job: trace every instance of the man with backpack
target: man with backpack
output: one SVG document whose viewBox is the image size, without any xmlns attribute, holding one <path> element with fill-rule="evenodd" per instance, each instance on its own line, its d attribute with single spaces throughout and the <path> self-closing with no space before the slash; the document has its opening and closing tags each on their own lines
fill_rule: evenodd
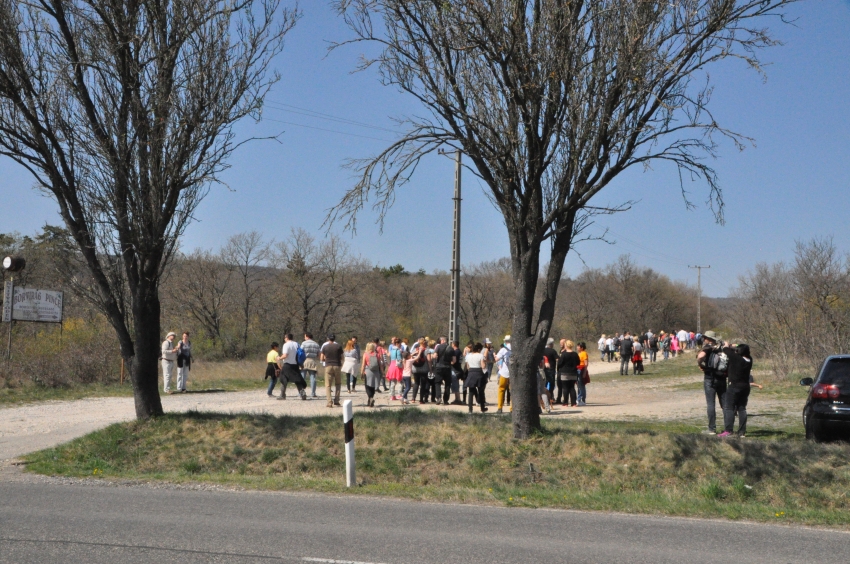
<svg viewBox="0 0 850 564">
<path fill-rule="evenodd" d="M 725 404 L 725 397 L 727 390 L 728 357 L 720 345 L 719 338 L 714 331 L 707 331 L 703 337 L 705 344 L 697 356 L 698 367 L 704 372 L 704 388 L 707 406 L 708 428 L 704 433 L 709 434 L 716 434 L 716 401 L 719 401 L 721 410 Z"/>
<path fill-rule="evenodd" d="M 659 349 L 659 341 L 657 336 L 650 331 L 647 331 L 647 346 L 649 353 L 649 359 L 652 364 L 656 361 L 656 356 Z"/>
<path fill-rule="evenodd" d="M 453 346 L 449 345 L 446 337 L 440 337 L 439 342 L 435 350 L 435 362 L 434 371 L 438 389 L 442 385 L 442 404 L 448 404 L 452 385 L 452 367 L 455 363 L 456 352 Z"/>
</svg>

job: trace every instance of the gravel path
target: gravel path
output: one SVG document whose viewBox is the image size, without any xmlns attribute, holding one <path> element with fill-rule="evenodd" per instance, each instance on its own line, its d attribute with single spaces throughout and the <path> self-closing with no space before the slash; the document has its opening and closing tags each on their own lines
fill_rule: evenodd
<svg viewBox="0 0 850 564">
<path fill-rule="evenodd" d="M 36 450 L 52 447 L 117 422 L 132 420 L 135 416 L 132 398 L 109 397 L 66 401 L 54 401 L 20 407 L 0 408 L 0 461 L 11 459 Z M 693 378 L 646 381 L 641 387 L 628 376 L 603 383 L 591 383 L 588 387 L 589 405 L 581 408 L 556 408 L 549 417 L 562 417 L 596 419 L 628 419 L 643 418 L 678 419 L 704 416 L 704 397 L 701 390 L 671 391 L 669 386 L 689 381 Z M 292 396 L 284 402 L 268 398 L 264 386 L 258 386 L 257 391 L 212 393 L 192 393 L 163 396 L 162 401 L 165 412 L 184 412 L 188 410 L 223 412 L 227 413 L 240 412 L 304 416 L 334 414 L 341 417 L 340 408 L 328 409 L 325 404 L 323 387 L 316 390 L 320 397 L 304 401 Z M 342 400 L 353 399 L 355 409 L 365 409 L 366 397 L 361 385 L 357 393 L 348 395 L 343 389 Z M 590 365 L 590 375 L 617 372 L 617 363 L 597 363 Z M 389 402 L 389 393 L 377 395 L 378 409 L 402 409 L 398 401 Z M 492 382 L 487 389 L 488 403 L 495 404 L 496 386 Z M 437 409 L 464 411 L 466 406 L 441 406 Z M 490 414 L 496 412 L 492 406 Z"/>
</svg>

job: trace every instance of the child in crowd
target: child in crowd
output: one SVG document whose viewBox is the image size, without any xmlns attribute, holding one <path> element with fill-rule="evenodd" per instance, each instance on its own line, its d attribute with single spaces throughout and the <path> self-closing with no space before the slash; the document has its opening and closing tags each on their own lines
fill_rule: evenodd
<svg viewBox="0 0 850 564">
<path fill-rule="evenodd" d="M 403 404 L 407 405 L 411 403 L 408 399 L 408 394 L 411 388 L 413 360 L 409 351 L 410 350 L 405 350 L 402 354 L 403 362 L 402 377 L 403 387 L 402 396 L 401 396 Z"/>
</svg>

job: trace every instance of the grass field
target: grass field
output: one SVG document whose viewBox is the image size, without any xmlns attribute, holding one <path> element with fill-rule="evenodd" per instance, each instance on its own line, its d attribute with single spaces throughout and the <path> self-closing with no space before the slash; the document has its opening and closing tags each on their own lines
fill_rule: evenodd
<svg viewBox="0 0 850 564">
<path fill-rule="evenodd" d="M 196 362 L 190 372 L 188 388 L 195 391 L 212 389 L 229 391 L 256 390 L 265 370 L 265 362 L 225 361 L 213 363 Z M 122 396 L 131 397 L 133 393 L 130 381 L 126 378 L 124 384 L 81 384 L 65 387 L 48 387 L 31 383 L 17 387 L 0 388 L 0 405 L 14 405 L 53 400 L 72 400 L 93 397 L 111 397 Z M 160 374 L 160 390 L 162 379 Z"/>
<path fill-rule="evenodd" d="M 356 444 L 359 489 L 344 488 L 344 456 L 341 425 L 338 417 L 285 417 L 189 413 L 114 425 L 62 446 L 28 455 L 29 470 L 46 474 L 114 479 L 217 483 L 255 489 L 307 490 L 339 493 L 350 491 L 415 499 L 535 507 L 551 507 L 799 523 L 847 528 L 850 524 L 850 447 L 845 444 L 815 444 L 802 440 L 799 434 L 775 432 L 760 437 L 726 440 L 698 434 L 686 423 L 545 421 L 542 434 L 526 442 L 512 441 L 510 418 L 405 409 L 391 412 L 357 413 Z"/>
</svg>

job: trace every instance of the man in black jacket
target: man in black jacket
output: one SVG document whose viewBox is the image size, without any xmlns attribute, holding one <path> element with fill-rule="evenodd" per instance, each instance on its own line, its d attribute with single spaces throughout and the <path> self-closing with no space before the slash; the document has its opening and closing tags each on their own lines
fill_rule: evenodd
<svg viewBox="0 0 850 564">
<path fill-rule="evenodd" d="M 446 337 L 440 337 L 440 344 L 436 346 L 435 353 L 436 360 L 434 370 L 438 391 L 441 384 L 443 387 L 443 394 L 442 403 L 447 404 L 451 393 L 452 375 L 452 368 L 455 358 L 455 350 L 452 346 L 448 344 Z"/>
<path fill-rule="evenodd" d="M 629 374 L 629 364 L 633 355 L 633 342 L 630 334 L 627 330 L 623 336 L 620 342 L 619 352 L 620 356 L 620 375 L 624 376 Z"/>
<path fill-rule="evenodd" d="M 739 418 L 738 436 L 745 436 L 747 419 L 747 404 L 751 389 L 750 381 L 752 368 L 752 361 L 749 346 L 745 344 L 740 344 L 733 348 L 727 343 L 723 350 L 728 358 L 728 387 L 723 408 L 724 418 L 724 431 L 718 436 L 727 437 L 733 434 L 734 421 L 736 412 Z"/>
</svg>

